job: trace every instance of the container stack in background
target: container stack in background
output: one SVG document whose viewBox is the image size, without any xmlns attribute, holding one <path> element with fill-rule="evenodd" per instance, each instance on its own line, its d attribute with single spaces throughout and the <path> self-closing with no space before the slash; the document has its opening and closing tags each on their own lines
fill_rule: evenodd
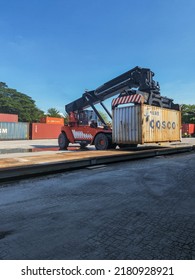
<svg viewBox="0 0 195 280">
<path fill-rule="evenodd" d="M 188 137 L 195 136 L 195 124 L 182 124 L 182 136 L 184 137 Z"/>
<path fill-rule="evenodd" d="M 18 115 L 14 114 L 8 114 L 0 113 L 0 122 L 12 122 L 17 123 L 18 121 Z"/>
<path fill-rule="evenodd" d="M 62 118 L 57 118 L 47 117 L 41 118 L 40 123 L 34 123 L 18 122 L 18 115 L 12 114 L 8 114 L 0 113 L 0 140 L 18 140 L 39 139 L 57 139 L 61 131 L 61 128 L 64 124 L 64 119 Z"/>
<path fill-rule="evenodd" d="M 29 139 L 29 123 L 22 122 L 18 122 L 18 115 L 14 114 L 8 114 L 0 113 L 0 140 L 24 140 Z"/>
</svg>

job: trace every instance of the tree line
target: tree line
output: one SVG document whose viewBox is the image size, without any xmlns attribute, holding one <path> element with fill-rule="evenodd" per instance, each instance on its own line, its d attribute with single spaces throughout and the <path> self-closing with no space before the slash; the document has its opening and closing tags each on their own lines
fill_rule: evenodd
<svg viewBox="0 0 195 280">
<path fill-rule="evenodd" d="M 39 122 L 40 118 L 44 116 L 58 117 L 62 117 L 62 116 L 59 111 L 55 108 L 49 108 L 46 113 L 38 108 L 34 100 L 29 96 L 16 90 L 16 89 L 9 88 L 6 83 L 2 82 L 0 82 L 0 113 L 15 114 L 17 114 L 20 122 Z M 182 123 L 195 123 L 195 104 L 188 105 L 183 103 L 181 111 L 182 115 Z M 67 115 L 65 112 L 63 117 L 64 117 L 67 122 Z"/>
<path fill-rule="evenodd" d="M 43 110 L 42 110 L 38 108 L 34 100 L 29 96 L 23 93 L 19 92 L 15 89 L 9 88 L 6 83 L 2 82 L 0 82 L 0 113 L 15 114 L 19 115 L 18 116 L 18 120 L 21 122 L 39 122 L 40 118 L 45 116 L 58 117 L 62 117 L 62 116 L 58 110 L 54 108 L 49 108 L 45 114 Z"/>
<path fill-rule="evenodd" d="M 182 123 L 190 123 L 195 124 L 195 105 L 191 105 L 183 104 L 182 107 Z"/>
</svg>

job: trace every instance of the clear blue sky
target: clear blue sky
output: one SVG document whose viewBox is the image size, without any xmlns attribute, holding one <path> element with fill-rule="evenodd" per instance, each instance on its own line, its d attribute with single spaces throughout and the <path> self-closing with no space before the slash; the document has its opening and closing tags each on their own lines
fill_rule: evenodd
<svg viewBox="0 0 195 280">
<path fill-rule="evenodd" d="M 9 86 L 32 97 L 40 109 L 46 110 L 51 107 L 56 107 L 59 111 L 64 112 L 64 105 L 81 96 L 85 89 L 94 89 L 110 79 L 136 66 L 150 68 L 155 74 L 154 79 L 160 83 L 161 89 L 161 94 L 174 99 L 175 103 L 195 104 L 195 0 L 189 0 L 69 0 L 0 0 L 0 81 L 5 82 Z"/>
</svg>

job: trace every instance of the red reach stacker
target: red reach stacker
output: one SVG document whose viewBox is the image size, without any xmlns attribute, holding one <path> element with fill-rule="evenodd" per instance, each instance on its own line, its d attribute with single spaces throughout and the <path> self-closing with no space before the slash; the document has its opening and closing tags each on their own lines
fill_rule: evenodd
<svg viewBox="0 0 195 280">
<path fill-rule="evenodd" d="M 66 105 L 65 109 L 69 116 L 69 120 L 68 124 L 62 127 L 58 140 L 60 149 L 67 149 L 69 143 L 79 143 L 83 147 L 87 146 L 88 144 L 95 145 L 97 150 L 104 150 L 113 148 L 119 143 L 114 143 L 112 139 L 112 129 L 108 126 L 94 105 L 100 104 L 112 120 L 112 115 L 103 103 L 103 101 L 116 95 L 119 96 L 113 100 L 112 104 L 113 108 L 121 104 L 132 102 L 136 105 L 141 102 L 150 105 L 165 108 L 178 110 L 178 104 L 174 104 L 172 99 L 167 98 L 160 95 L 160 88 L 158 83 L 153 80 L 154 73 L 147 68 L 142 68 L 138 66 L 113 79 L 94 90 L 84 92 L 80 98 Z M 93 111 L 101 123 L 101 127 L 97 125 L 97 120 L 91 116 L 87 115 L 85 109 L 91 107 Z M 142 102 L 140 99 L 142 96 Z"/>
</svg>

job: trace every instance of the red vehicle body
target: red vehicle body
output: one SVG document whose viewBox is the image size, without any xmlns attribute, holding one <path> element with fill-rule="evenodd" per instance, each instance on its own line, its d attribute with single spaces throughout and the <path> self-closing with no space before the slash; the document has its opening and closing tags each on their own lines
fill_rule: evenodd
<svg viewBox="0 0 195 280">
<path fill-rule="evenodd" d="M 61 130 L 61 134 L 60 134 L 58 139 L 59 143 L 59 146 L 64 148 L 65 149 L 68 147 L 69 143 L 79 143 L 83 149 L 85 147 L 89 144 L 92 145 L 94 144 L 98 150 L 110 148 L 112 147 L 112 140 L 111 138 L 112 134 L 112 130 L 109 128 L 98 127 L 96 121 L 91 121 L 91 123 L 87 125 L 82 124 L 78 119 L 75 113 L 71 112 L 69 118 L 69 124 L 62 127 Z"/>
</svg>

